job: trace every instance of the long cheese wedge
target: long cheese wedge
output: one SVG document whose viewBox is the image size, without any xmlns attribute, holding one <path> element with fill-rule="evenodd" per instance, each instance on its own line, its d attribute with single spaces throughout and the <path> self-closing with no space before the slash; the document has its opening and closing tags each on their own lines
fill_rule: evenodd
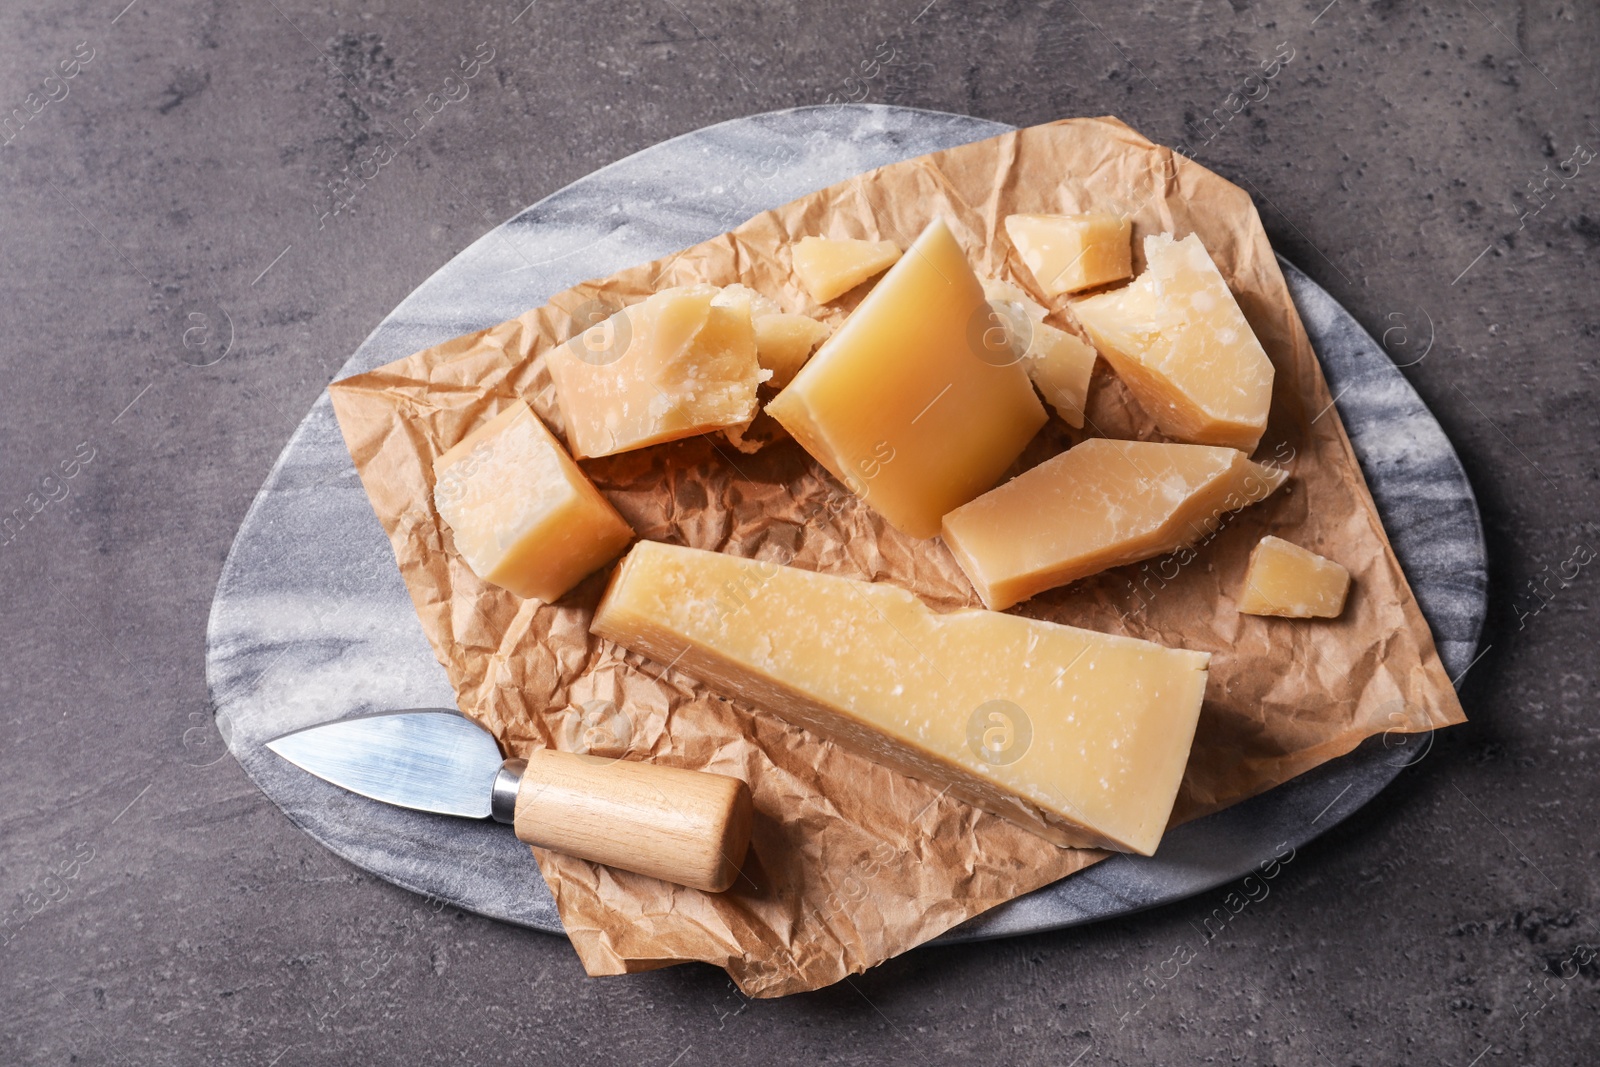
<svg viewBox="0 0 1600 1067">
<path fill-rule="evenodd" d="M 990 311 L 981 286 L 946 223 L 936 219 L 766 409 L 818 461 L 898 529 L 922 538 L 937 535 L 941 516 L 993 486 L 1047 418 L 1020 361 L 1008 352 L 1000 359 L 980 347 Z"/>
<path fill-rule="evenodd" d="M 1253 452 L 1266 426 L 1275 370 L 1217 268 L 1196 234 L 1177 241 L 1162 233 L 1145 239 L 1146 271 L 1126 287 L 1073 302 L 1071 309 L 1098 349 L 1164 434 L 1185 442 L 1227 446 Z"/>
<path fill-rule="evenodd" d="M 615 557 L 633 537 L 632 529 L 563 450 L 559 442 L 524 402 L 516 401 L 434 461 L 436 509 L 451 529 L 456 549 L 476 576 L 526 598 L 554 601 L 590 573 Z"/>
<path fill-rule="evenodd" d="M 1223 515 L 1265 499 L 1287 479 L 1286 471 L 1256 464 L 1238 450 L 1221 447 L 1090 439 L 1035 467 L 944 517 L 943 539 L 987 606 L 998 611 L 1042 592 L 1098 572 L 1188 546 L 1216 529 Z"/>
<path fill-rule="evenodd" d="M 1342 613 L 1350 584 L 1350 575 L 1346 567 L 1283 539 L 1270 535 L 1263 538 L 1252 552 L 1238 606 L 1240 613 L 1295 618 L 1333 618 Z"/>
<path fill-rule="evenodd" d="M 1150 855 L 1161 839 L 1182 777 L 1205 689 L 1209 655 L 974 608 L 940 615 L 903 589 L 689 548 L 641 541 L 621 563 L 592 623 L 593 632 L 639 654 L 684 671 L 760 712 L 774 713 L 862 755 L 949 790 L 950 794 L 1064 845 L 1097 846 Z"/>
<path fill-rule="evenodd" d="M 757 412 L 757 386 L 767 375 L 759 366 L 749 304 L 713 303 L 721 290 L 704 284 L 666 289 L 625 308 L 547 353 L 546 357 L 573 452 L 577 459 L 599 457 L 729 427 L 748 425 Z"/>
</svg>

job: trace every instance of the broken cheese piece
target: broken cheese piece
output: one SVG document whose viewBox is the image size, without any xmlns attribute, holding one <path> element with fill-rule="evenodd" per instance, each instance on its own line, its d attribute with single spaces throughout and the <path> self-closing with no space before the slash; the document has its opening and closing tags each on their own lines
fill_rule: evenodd
<svg viewBox="0 0 1600 1067">
<path fill-rule="evenodd" d="M 616 557 L 633 537 L 633 530 L 587 478 L 527 404 L 519 400 L 434 460 L 434 499 L 438 513 L 450 527 L 456 549 L 476 576 L 525 598 L 553 602 L 590 573 Z"/>
<path fill-rule="evenodd" d="M 1345 567 L 1283 539 L 1269 535 L 1261 540 L 1252 552 L 1238 606 L 1240 613 L 1298 618 L 1335 618 L 1342 612 L 1350 583 L 1350 575 Z"/>
<path fill-rule="evenodd" d="M 975 608 L 938 615 L 905 589 L 706 551 L 646 541 L 638 544 L 619 567 L 595 616 L 591 631 L 632 651 L 684 671 L 760 713 L 771 713 L 887 766 L 949 790 L 950 794 L 1065 846 L 1096 846 L 1151 855 L 1163 835 L 1187 760 L 1206 684 L 1209 655 Z"/>
<path fill-rule="evenodd" d="M 1008 352 L 1002 360 L 978 348 L 990 308 L 960 246 L 943 220 L 935 220 L 766 409 L 819 462 L 898 529 L 922 538 L 937 535 L 942 515 L 993 486 L 1047 418 L 1021 365 Z"/>
<path fill-rule="evenodd" d="M 1008 236 L 1042 291 L 1052 297 L 1122 280 L 1131 277 L 1131 220 L 1111 214 L 1037 215 L 1018 214 L 1006 217 L 1004 224 Z"/>
<path fill-rule="evenodd" d="M 850 239 L 830 239 L 807 235 L 792 245 L 793 269 L 817 304 L 831 301 L 885 270 L 900 258 L 902 252 L 893 242 Z"/>
<path fill-rule="evenodd" d="M 1254 450 L 1267 424 L 1275 370 L 1222 276 L 1196 234 L 1177 241 L 1163 233 L 1145 238 L 1146 270 L 1127 287 L 1075 301 L 1070 308 L 1096 346 L 1163 434 L 1187 442 Z"/>
<path fill-rule="evenodd" d="M 714 302 L 719 288 L 701 284 L 663 290 L 622 310 L 547 353 L 546 357 L 574 456 L 580 458 L 599 457 L 750 422 L 757 412 L 757 385 L 767 377 L 759 366 L 749 306 Z"/>
<path fill-rule="evenodd" d="M 1071 448 L 943 517 L 944 541 L 988 607 L 999 611 L 1047 590 L 1105 570 L 1183 548 L 1213 532 L 1225 514 L 1265 499 L 1287 479 L 1286 471 L 1253 463 L 1243 452 L 1221 447 L 1093 439 Z"/>
<path fill-rule="evenodd" d="M 1009 283 L 986 279 L 983 283 L 985 294 L 996 313 L 1005 317 L 1004 325 L 1014 352 L 1021 356 L 1028 376 L 1057 415 L 1074 428 L 1083 427 L 1089 386 L 1096 357 L 1093 347 L 1079 338 L 1044 322 L 1046 310 Z"/>
<path fill-rule="evenodd" d="M 758 360 L 762 368 L 772 373 L 768 384 L 777 390 L 785 387 L 809 358 L 817 346 L 828 337 L 831 331 L 828 325 L 805 314 L 779 312 L 755 317 L 754 326 Z"/>
<path fill-rule="evenodd" d="M 778 304 L 762 294 L 744 285 L 735 283 L 724 287 L 712 304 L 746 308 L 751 317 L 755 335 L 757 357 L 760 367 L 772 373 L 766 384 L 775 389 L 784 388 L 810 356 L 812 352 L 832 331 L 828 325 L 804 314 L 784 312 Z"/>
</svg>

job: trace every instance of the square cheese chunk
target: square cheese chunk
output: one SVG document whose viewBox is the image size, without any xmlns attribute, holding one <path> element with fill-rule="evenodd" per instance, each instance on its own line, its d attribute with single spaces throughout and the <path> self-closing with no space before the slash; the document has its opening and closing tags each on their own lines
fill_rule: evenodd
<svg viewBox="0 0 1600 1067">
<path fill-rule="evenodd" d="M 902 588 L 649 541 L 639 543 L 619 567 L 593 621 L 593 632 L 639 654 L 682 670 L 760 713 L 774 714 L 871 759 L 948 790 L 952 795 L 1063 845 L 1103 847 L 1149 855 L 1162 838 L 1187 761 L 1206 684 L 1209 655 L 975 608 L 939 615 Z"/>
<path fill-rule="evenodd" d="M 634 536 L 630 526 L 586 477 L 528 405 L 519 399 L 435 460 L 433 495 L 437 511 L 451 529 L 456 550 L 476 576 L 525 598 L 553 602 L 595 570 L 616 557 Z"/>
<path fill-rule="evenodd" d="M 825 303 L 833 300 L 885 270 L 900 258 L 902 252 L 893 242 L 850 239 L 830 239 L 807 235 L 792 245 L 792 262 L 795 273 L 817 303 Z"/>
<path fill-rule="evenodd" d="M 818 461 L 898 529 L 921 538 L 937 535 L 942 515 L 993 486 L 1047 419 L 1021 363 L 1007 346 L 1002 355 L 983 346 L 991 312 L 981 286 L 946 223 L 936 219 L 766 409 Z"/>
<path fill-rule="evenodd" d="M 578 458 L 594 458 L 749 423 L 757 413 L 757 386 L 767 377 L 759 365 L 749 305 L 713 303 L 720 290 L 712 285 L 695 285 L 666 289 L 624 309 L 545 354 L 573 453 Z"/>
<path fill-rule="evenodd" d="M 1070 308 L 1100 352 L 1164 434 L 1182 441 L 1254 450 L 1266 426 L 1272 395 L 1274 368 L 1209 254 L 1195 234 L 1178 241 L 1165 234 L 1145 238 L 1146 270 L 1127 287 L 1075 301 Z"/>
<path fill-rule="evenodd" d="M 1052 297 L 1118 281 L 1131 277 L 1131 220 L 1111 214 L 1035 215 L 1010 215 L 1003 221 L 1007 234 L 1042 291 Z"/>
<path fill-rule="evenodd" d="M 1333 618 L 1342 613 L 1350 583 L 1350 574 L 1345 567 L 1283 539 L 1270 535 L 1263 538 L 1252 552 L 1238 607 L 1240 613 L 1295 618 Z"/>
<path fill-rule="evenodd" d="M 943 539 L 987 606 L 998 611 L 1047 590 L 1105 570 L 1183 548 L 1215 530 L 1224 514 L 1266 499 L 1288 477 L 1284 471 L 1255 464 L 1243 453 L 1231 448 L 1101 439 L 1090 439 L 1035 467 L 944 517 Z"/>
</svg>

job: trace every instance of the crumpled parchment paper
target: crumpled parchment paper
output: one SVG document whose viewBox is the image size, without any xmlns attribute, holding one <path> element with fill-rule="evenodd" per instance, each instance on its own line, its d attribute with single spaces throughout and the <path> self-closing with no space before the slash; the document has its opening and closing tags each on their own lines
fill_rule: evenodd
<svg viewBox="0 0 1600 1067">
<path fill-rule="evenodd" d="M 733 774 L 750 783 L 758 815 L 745 873 L 731 891 L 715 896 L 535 849 L 575 949 L 590 974 L 626 973 L 697 959 L 725 967 L 746 994 L 770 997 L 824 986 L 906 950 L 984 910 L 1084 868 L 1105 854 L 1063 849 L 777 720 L 713 695 L 691 678 L 591 637 L 587 628 L 610 568 L 552 605 L 523 600 L 478 580 L 461 561 L 431 501 L 433 459 L 514 398 L 525 398 L 559 434 L 563 429 L 542 353 L 576 333 L 574 312 L 592 317 L 591 300 L 616 308 L 672 284 L 740 282 L 837 325 L 856 300 L 818 308 L 791 275 L 788 243 L 806 234 L 893 240 L 906 248 L 934 215 L 946 217 L 980 273 L 1008 279 L 1041 298 L 1000 225 L 1007 214 L 1114 210 L 1133 216 L 1136 254 L 1149 232 L 1199 233 L 1277 368 L 1271 422 L 1255 458 L 1293 472 L 1283 490 L 1235 516 L 1195 550 L 1102 574 L 1041 596 L 1016 609 L 1031 616 L 1213 653 L 1208 693 L 1174 821 L 1186 820 L 1260 793 L 1385 731 L 1424 731 L 1465 717 L 1385 534 L 1254 207 L 1244 191 L 1110 118 L 1063 120 L 884 167 L 800 199 L 691 249 L 560 293 L 548 306 L 330 386 L 347 443 L 436 653 L 454 684 L 462 711 L 492 730 L 509 754 L 552 745 Z M 746 456 L 715 435 L 587 462 L 582 466 L 642 536 L 908 587 L 939 608 L 980 605 L 941 541 L 919 541 L 891 529 L 788 440 Z M 1234 606 L 1252 545 L 1268 531 L 1334 559 L 1352 571 L 1354 589 L 1339 620 L 1310 622 L 1240 616 Z M 1103 361 L 1094 372 L 1085 434 L 1159 438 Z M 1019 460 L 1019 471 L 1082 437 L 1054 419 Z M 1051 321 L 1077 329 L 1058 301 Z"/>
</svg>

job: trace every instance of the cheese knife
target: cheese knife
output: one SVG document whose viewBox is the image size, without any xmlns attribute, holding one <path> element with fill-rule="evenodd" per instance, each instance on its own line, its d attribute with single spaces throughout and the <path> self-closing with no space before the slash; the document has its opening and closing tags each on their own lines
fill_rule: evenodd
<svg viewBox="0 0 1600 1067">
<path fill-rule="evenodd" d="M 709 892 L 722 892 L 734 882 L 747 849 L 752 821 L 751 797 L 744 781 L 725 775 L 546 749 L 534 751 L 528 759 L 504 759 L 492 735 L 452 709 L 412 709 L 357 716 L 291 732 L 267 742 L 268 749 L 304 770 L 348 791 L 400 807 L 511 824 L 518 839 L 532 845 Z"/>
</svg>

